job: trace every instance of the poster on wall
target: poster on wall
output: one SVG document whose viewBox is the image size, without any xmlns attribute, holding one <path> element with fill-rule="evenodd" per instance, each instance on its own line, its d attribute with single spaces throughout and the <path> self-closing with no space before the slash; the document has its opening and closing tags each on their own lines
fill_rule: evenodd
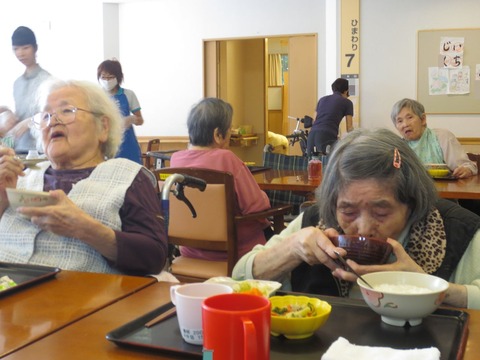
<svg viewBox="0 0 480 360">
<path fill-rule="evenodd" d="M 428 71 L 429 81 L 429 95 L 446 95 L 450 94 L 455 95 L 468 94 L 470 91 L 470 70 L 469 66 L 464 66 L 460 69 L 448 69 L 436 67 L 429 67 Z"/>
<path fill-rule="evenodd" d="M 441 29 L 419 30 L 417 42 L 417 100 L 423 104 L 430 114 L 480 114 L 480 45 L 480 28 L 467 28 L 463 29 Z"/>
<path fill-rule="evenodd" d="M 470 91 L 470 71 L 469 66 L 463 66 L 465 41 L 464 37 L 441 37 L 439 51 L 439 67 L 428 67 L 429 87 L 429 95 L 440 95 L 457 94 L 455 95 L 468 94 Z"/>
<path fill-rule="evenodd" d="M 468 94 L 470 91 L 470 71 L 469 66 L 464 66 L 460 69 L 449 69 L 449 89 L 448 94 Z"/>
<path fill-rule="evenodd" d="M 443 95 L 447 94 L 448 88 L 448 70 L 443 68 L 435 67 L 429 67 L 428 71 L 429 77 L 429 95 Z"/>
<path fill-rule="evenodd" d="M 440 46 L 440 53 L 441 65 L 445 68 L 454 69 L 463 67 L 464 49 L 464 37 L 441 37 Z"/>
</svg>

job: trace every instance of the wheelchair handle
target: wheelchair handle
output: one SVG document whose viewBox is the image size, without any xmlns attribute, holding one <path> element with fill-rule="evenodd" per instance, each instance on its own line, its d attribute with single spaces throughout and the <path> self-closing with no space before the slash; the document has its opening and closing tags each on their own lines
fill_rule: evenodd
<svg viewBox="0 0 480 360">
<path fill-rule="evenodd" d="M 201 179 L 194 177 L 188 175 L 175 173 L 171 175 L 166 179 L 164 184 L 162 188 L 161 199 L 164 200 L 168 200 L 171 187 L 175 183 L 179 184 L 183 186 L 186 186 L 199 189 L 200 191 L 204 191 L 207 185 L 205 181 Z"/>
</svg>

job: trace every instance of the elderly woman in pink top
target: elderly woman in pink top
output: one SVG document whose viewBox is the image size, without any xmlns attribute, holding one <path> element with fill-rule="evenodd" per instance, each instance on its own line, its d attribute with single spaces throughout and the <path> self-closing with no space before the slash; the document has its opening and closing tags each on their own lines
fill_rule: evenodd
<svg viewBox="0 0 480 360">
<path fill-rule="evenodd" d="M 239 216 L 268 209 L 270 205 L 267 195 L 261 190 L 246 165 L 232 151 L 228 150 L 231 132 L 233 110 L 231 105 L 218 98 L 205 98 L 192 107 L 187 122 L 190 144 L 187 150 L 175 152 L 172 156 L 170 164 L 173 167 L 197 167 L 229 172 L 234 175 L 234 183 L 236 195 L 236 211 Z M 251 250 L 256 244 L 265 244 L 266 240 L 264 230 L 269 230 L 271 225 L 267 219 L 241 222 L 237 227 L 238 253 L 240 257 Z M 222 252 L 208 251 L 185 247 L 181 247 L 180 252 L 184 256 L 212 260 L 221 260 L 226 259 L 226 253 Z"/>
</svg>

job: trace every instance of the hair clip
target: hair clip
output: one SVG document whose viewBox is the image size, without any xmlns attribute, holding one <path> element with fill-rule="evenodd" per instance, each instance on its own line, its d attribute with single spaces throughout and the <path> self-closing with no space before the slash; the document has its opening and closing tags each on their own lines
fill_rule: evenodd
<svg viewBox="0 0 480 360">
<path fill-rule="evenodd" d="M 398 169 L 400 169 L 401 165 L 401 156 L 399 151 L 396 147 L 394 150 L 393 166 Z"/>
</svg>

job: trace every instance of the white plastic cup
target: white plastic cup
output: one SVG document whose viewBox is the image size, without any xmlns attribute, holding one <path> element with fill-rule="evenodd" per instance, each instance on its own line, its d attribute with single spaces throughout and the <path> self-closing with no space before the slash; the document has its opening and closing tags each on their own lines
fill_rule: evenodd
<svg viewBox="0 0 480 360">
<path fill-rule="evenodd" d="M 172 303 L 176 305 L 176 309 L 179 326 L 182 337 L 187 343 L 198 345 L 203 345 L 202 317 L 202 306 L 203 300 L 211 296 L 221 294 L 232 293 L 233 289 L 229 286 L 221 284 L 209 283 L 192 283 L 183 285 L 175 285 L 170 288 L 170 295 Z"/>
</svg>

